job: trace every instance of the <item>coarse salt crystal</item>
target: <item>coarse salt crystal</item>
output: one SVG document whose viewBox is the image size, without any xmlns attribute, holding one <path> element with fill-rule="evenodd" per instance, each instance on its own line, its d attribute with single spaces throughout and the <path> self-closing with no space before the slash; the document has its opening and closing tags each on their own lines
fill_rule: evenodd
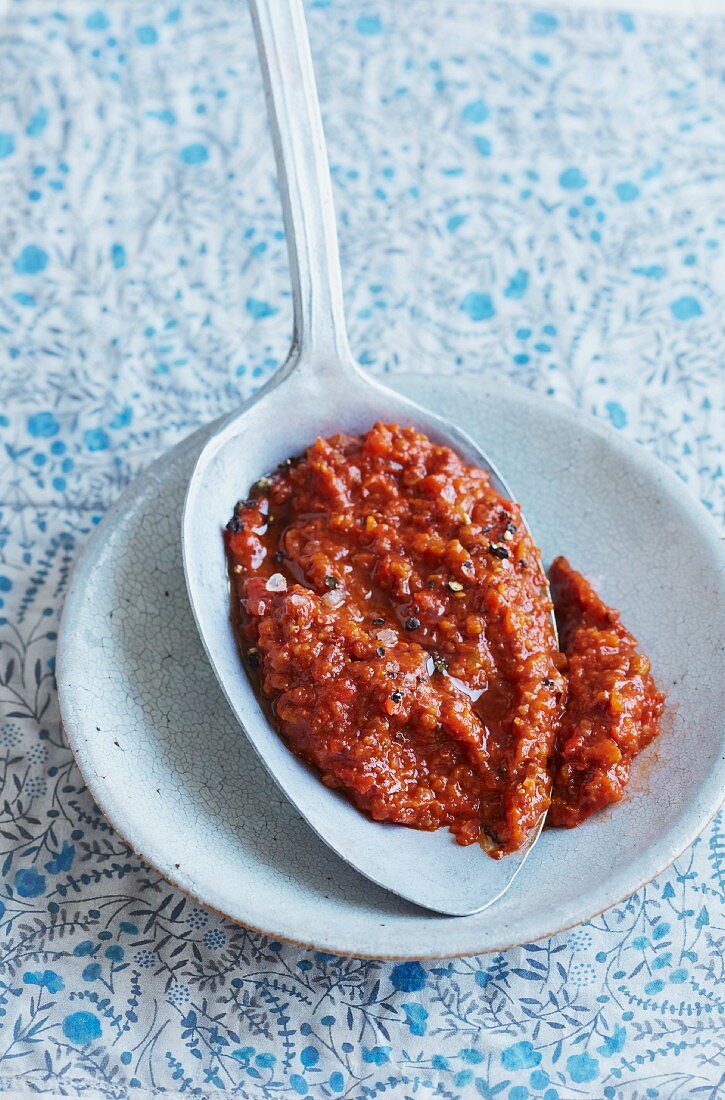
<svg viewBox="0 0 725 1100">
<path fill-rule="evenodd" d="M 398 639 L 396 632 L 390 629 L 385 629 L 377 632 L 377 638 L 383 645 L 389 648 L 395 645 Z"/>
<path fill-rule="evenodd" d="M 305 602 L 305 598 L 301 594 L 297 593 L 294 593 L 289 596 L 288 603 L 295 606 L 302 606 Z"/>
<path fill-rule="evenodd" d="M 333 589 L 324 594 L 322 598 L 327 605 L 334 609 L 338 608 L 345 603 L 345 598 L 344 593 L 337 589 Z"/>
<path fill-rule="evenodd" d="M 266 590 L 272 592 L 283 592 L 287 590 L 287 582 L 284 576 L 280 573 L 274 573 L 269 578 L 266 585 Z"/>
</svg>

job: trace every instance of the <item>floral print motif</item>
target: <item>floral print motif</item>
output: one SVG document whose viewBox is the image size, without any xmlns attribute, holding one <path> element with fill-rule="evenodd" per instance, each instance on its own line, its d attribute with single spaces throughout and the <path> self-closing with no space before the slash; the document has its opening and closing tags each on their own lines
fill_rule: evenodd
<svg viewBox="0 0 725 1100">
<path fill-rule="evenodd" d="M 205 1098 L 222 1090 L 249 1098 L 427 1096 L 554 1100 L 714 1097 L 723 1093 L 722 818 L 658 880 L 579 929 L 502 954 L 434 963 L 357 961 L 285 945 L 227 923 L 170 888 L 121 842 L 89 798 L 60 730 L 54 682 L 56 626 L 71 567 L 89 532 L 131 477 L 167 447 L 262 384 L 286 353 L 292 316 L 283 235 L 249 18 L 240 0 L 23 1 L 4 10 L 0 82 L 0 445 L 0 1089 L 121 1097 L 171 1091 Z M 715 515 L 723 514 L 714 407 L 721 373 L 723 112 L 718 73 L 725 37 L 724 22 L 550 10 L 475 0 L 307 1 L 333 174 L 352 344 L 372 372 L 489 373 L 581 407 L 644 444 L 679 473 Z"/>
</svg>

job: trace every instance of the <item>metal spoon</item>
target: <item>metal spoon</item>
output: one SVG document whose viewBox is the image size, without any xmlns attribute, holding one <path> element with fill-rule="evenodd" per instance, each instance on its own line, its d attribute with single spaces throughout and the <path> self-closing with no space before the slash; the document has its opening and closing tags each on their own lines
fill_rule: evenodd
<svg viewBox="0 0 725 1100">
<path fill-rule="evenodd" d="M 509 886 L 539 835 L 543 820 L 522 850 L 496 863 L 475 846 L 461 849 L 445 829 L 432 834 L 370 821 L 339 794 L 331 791 L 287 748 L 271 726 L 243 669 L 230 619 L 226 564 L 221 532 L 234 502 L 262 474 L 303 449 L 318 436 L 365 432 L 378 420 L 414 425 L 435 441 L 449 445 L 468 461 L 488 471 L 495 489 L 510 499 L 514 498 L 494 465 L 464 432 L 364 375 L 351 355 L 345 328 L 342 287 L 330 177 L 302 0 L 250 0 L 265 89 L 283 206 L 293 290 L 294 328 L 290 355 L 276 376 L 249 402 L 225 421 L 204 447 L 191 478 L 183 514 L 182 541 L 186 579 L 193 613 L 209 658 L 230 705 L 265 766 L 308 824 L 336 853 L 372 881 L 421 906 L 450 915 L 469 915 L 490 906 Z M 280 845 L 294 844 L 294 837 L 279 837 Z"/>
</svg>

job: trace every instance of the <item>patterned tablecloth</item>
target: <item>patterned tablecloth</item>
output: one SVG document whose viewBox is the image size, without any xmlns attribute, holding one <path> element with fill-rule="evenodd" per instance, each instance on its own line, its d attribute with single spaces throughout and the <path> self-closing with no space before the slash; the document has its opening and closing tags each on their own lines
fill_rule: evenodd
<svg viewBox="0 0 725 1100">
<path fill-rule="evenodd" d="M 502 954 L 433 964 L 364 962 L 298 949 L 234 927 L 175 892 L 126 848 L 93 805 L 63 739 L 52 677 L 57 621 L 71 567 L 90 530 L 136 471 L 199 424 L 233 406 L 277 367 L 288 346 L 291 312 L 282 227 L 250 24 L 243 0 L 8 0 L 0 17 L 0 421 L 3 446 L 0 473 L 0 777 L 0 1088 L 120 1097 L 170 1090 L 195 1095 L 350 1097 L 712 1098 L 723 1095 L 723 834 L 717 821 L 671 869 L 623 904 L 559 937 Z M 462 0 L 309 0 L 308 11 L 335 184 L 352 344 L 372 372 L 489 373 L 583 408 L 639 441 L 675 469 L 714 514 L 722 481 L 715 424 L 723 379 L 723 252 L 725 141 L 721 76 L 725 23 L 520 7 Z"/>
</svg>

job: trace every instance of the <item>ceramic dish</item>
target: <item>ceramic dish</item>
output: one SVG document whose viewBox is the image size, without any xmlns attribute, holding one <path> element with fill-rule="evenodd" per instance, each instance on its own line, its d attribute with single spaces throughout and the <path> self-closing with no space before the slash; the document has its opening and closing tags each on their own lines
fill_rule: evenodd
<svg viewBox="0 0 725 1100">
<path fill-rule="evenodd" d="M 481 381 L 407 376 L 395 381 L 400 390 L 460 424 L 507 470 L 548 561 L 559 551 L 596 581 L 605 600 L 622 609 L 669 699 L 661 737 L 636 762 L 625 800 L 574 831 L 548 830 L 508 893 L 490 909 L 468 918 L 442 918 L 396 898 L 358 875 L 322 843 L 277 790 L 234 720 L 205 657 L 188 605 L 181 562 L 180 515 L 188 478 L 212 425 L 177 446 L 130 486 L 91 538 L 75 572 L 64 610 L 58 652 L 58 684 L 65 731 L 90 790 L 120 834 L 168 880 L 225 915 L 265 933 L 342 954 L 417 958 L 479 953 L 534 940 L 584 920 L 628 895 L 667 866 L 704 827 L 718 806 L 725 780 L 721 629 L 725 599 L 723 560 L 715 525 L 678 479 L 648 455 L 590 419 L 537 398 L 514 387 L 487 388 Z"/>
</svg>

